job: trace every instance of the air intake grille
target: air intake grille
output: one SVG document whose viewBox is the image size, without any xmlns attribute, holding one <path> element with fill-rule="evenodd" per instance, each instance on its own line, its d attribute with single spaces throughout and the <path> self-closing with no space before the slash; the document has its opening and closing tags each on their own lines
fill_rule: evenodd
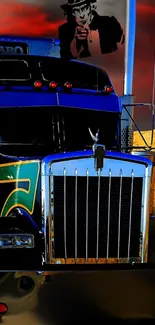
<svg viewBox="0 0 155 325">
<path fill-rule="evenodd" d="M 100 177 L 100 187 L 99 184 L 99 177 L 90 177 L 76 176 L 67 176 L 64 184 L 64 176 L 53 176 L 54 217 L 54 244 L 55 258 L 133 258 L 139 258 L 140 234 L 142 194 L 142 190 L 143 178 L 129 177 Z"/>
</svg>

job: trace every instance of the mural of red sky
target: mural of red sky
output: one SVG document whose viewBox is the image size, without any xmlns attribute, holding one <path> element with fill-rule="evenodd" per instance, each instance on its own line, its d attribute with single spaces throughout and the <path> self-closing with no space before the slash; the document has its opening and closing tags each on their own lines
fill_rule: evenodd
<svg viewBox="0 0 155 325">
<path fill-rule="evenodd" d="M 0 20 L 0 34 L 7 35 L 14 34 L 12 35 L 33 36 L 48 36 L 55 35 L 57 31 L 58 26 L 60 22 L 58 21 L 52 21 L 49 14 L 47 9 L 48 7 L 46 1 L 42 1 L 43 4 L 45 2 L 46 6 L 40 5 L 38 0 L 36 3 L 35 1 L 21 0 L 16 1 L 12 0 L 5 0 L 4 2 L 0 2 L 0 11 L 1 15 Z"/>
<path fill-rule="evenodd" d="M 0 35 L 7 35 L 44 36 L 56 36 L 57 32 L 58 26 L 62 24 L 65 20 L 64 14 L 62 9 L 60 9 L 60 5 L 66 1 L 62 0 L 5 0 L 0 2 Z M 135 67 L 133 92 L 136 96 L 136 102 L 150 102 L 152 98 L 153 60 L 154 60 L 155 44 L 155 0 L 137 0 L 137 29 L 136 38 L 135 61 Z M 123 48 L 116 55 L 106 56 L 102 56 L 98 59 L 97 63 L 102 66 L 107 68 L 112 80 L 117 87 L 118 94 L 121 94 L 123 90 L 123 82 L 122 78 L 124 66 L 122 63 L 122 59 L 124 55 Z M 125 24 L 124 7 L 119 7 L 115 5 L 119 1 L 113 0 L 108 1 L 104 0 L 106 11 L 110 14 L 112 12 L 111 8 L 115 6 L 116 15 L 123 26 Z M 141 128 L 147 128 L 149 122 L 148 120 L 150 116 L 149 113 L 143 110 L 140 114 L 136 110 L 136 118 L 140 124 Z M 98 0 L 98 8 L 103 1 L 103 0 Z M 126 0 L 120 0 L 123 4 Z M 92 57 L 92 63 L 94 63 Z"/>
<path fill-rule="evenodd" d="M 65 20 L 63 11 L 60 6 L 68 1 L 60 0 L 55 1 L 49 0 L 6 0 L 0 2 L 0 34 L 8 34 L 12 33 L 17 35 L 21 35 L 42 36 L 47 36 L 56 35 L 58 26 Z M 108 2 L 109 1 L 104 0 L 104 6 L 106 12 L 109 11 L 111 6 L 116 5 L 116 0 L 110 0 L 110 7 Z M 124 11 L 124 4 L 115 9 L 116 15 L 118 11 L 118 15 L 122 17 L 123 21 Z M 102 0 L 98 0 L 98 9 L 100 12 L 100 7 L 103 2 Z M 119 0 L 120 3 L 125 3 L 125 0 Z M 122 6 L 122 12 L 119 11 Z"/>
</svg>

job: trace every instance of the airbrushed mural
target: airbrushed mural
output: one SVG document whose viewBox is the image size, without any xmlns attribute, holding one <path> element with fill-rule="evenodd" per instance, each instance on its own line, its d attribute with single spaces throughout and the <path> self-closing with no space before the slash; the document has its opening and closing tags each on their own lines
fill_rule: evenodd
<svg viewBox="0 0 155 325">
<path fill-rule="evenodd" d="M 22 214 L 22 220 L 28 222 L 30 221 L 32 226 L 36 230 L 41 228 L 41 220 L 37 216 L 41 214 L 40 197 L 40 160 L 22 160 L 12 159 L 1 155 L 0 158 L 0 217 L 6 217 L 15 215 L 18 219 Z"/>
<path fill-rule="evenodd" d="M 93 0 L 68 0 L 68 3 L 61 5 L 61 9 L 62 8 L 66 17 L 66 22 L 60 26 L 58 30 L 58 34 L 60 41 L 60 56 L 65 59 L 74 58 L 78 58 L 89 57 L 95 55 L 106 54 L 111 53 L 118 50 L 117 42 L 118 43 L 124 44 L 124 37 L 123 30 L 120 24 L 114 16 L 107 16 L 99 15 L 97 11 L 97 1 Z"/>
<path fill-rule="evenodd" d="M 19 161 L 10 163 L 0 164 L 0 184 L 3 184 L 3 189 L 5 184 L 7 184 L 7 190 L 9 185 L 13 183 L 17 186 L 10 192 L 9 190 L 9 195 L 7 196 L 0 209 L 1 210 L 0 215 L 3 216 L 8 216 L 11 210 L 16 207 L 20 207 L 25 209 L 31 216 L 34 211 L 34 205 L 36 196 L 36 192 L 38 181 L 39 171 L 40 167 L 39 165 L 39 161 Z"/>
<path fill-rule="evenodd" d="M 121 77 L 116 83 L 116 91 L 121 89 L 123 83 L 124 61 L 125 28 L 126 18 L 126 0 L 59 0 L 55 1 L 47 0 L 6 0 L 0 3 L 0 9 L 3 14 L 0 23 L 0 53 L 38 54 L 43 55 L 59 57 L 66 59 L 76 59 L 99 65 L 112 74 L 112 78 L 116 75 L 117 71 L 121 72 Z"/>
</svg>

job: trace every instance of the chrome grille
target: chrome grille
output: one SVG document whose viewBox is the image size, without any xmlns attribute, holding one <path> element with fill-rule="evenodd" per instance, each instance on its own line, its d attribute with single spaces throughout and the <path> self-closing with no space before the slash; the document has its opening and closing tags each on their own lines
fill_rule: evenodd
<svg viewBox="0 0 155 325">
<path fill-rule="evenodd" d="M 78 175 L 78 169 L 75 169 L 73 176 L 68 176 L 64 167 L 62 176 L 51 175 L 52 193 L 53 200 L 52 203 L 52 218 L 53 222 L 52 241 L 52 263 L 90 263 L 97 262 L 101 263 L 120 262 L 129 262 L 130 260 L 141 261 L 140 253 L 141 223 L 142 195 L 143 181 L 143 177 L 135 177 L 132 169 L 130 177 L 124 177 L 121 169 L 119 176 L 113 177 L 110 168 L 108 175 L 103 177 L 99 172 L 96 177 L 89 175 L 89 169 L 86 170 L 85 176 Z"/>
</svg>

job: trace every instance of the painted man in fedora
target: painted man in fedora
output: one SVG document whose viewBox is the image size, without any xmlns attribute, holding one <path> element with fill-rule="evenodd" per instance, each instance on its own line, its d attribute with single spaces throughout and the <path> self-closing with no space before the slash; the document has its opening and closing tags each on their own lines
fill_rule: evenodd
<svg viewBox="0 0 155 325">
<path fill-rule="evenodd" d="M 62 59 L 84 58 L 89 57 L 94 55 L 111 53 L 118 50 L 118 43 L 124 44 L 124 36 L 123 31 L 120 24 L 114 16 L 111 17 L 107 16 L 100 16 L 96 11 L 97 5 L 96 0 L 68 0 L 68 3 L 61 6 L 67 19 L 67 22 L 60 26 L 58 30 L 59 37 L 60 43 L 60 54 Z"/>
</svg>

